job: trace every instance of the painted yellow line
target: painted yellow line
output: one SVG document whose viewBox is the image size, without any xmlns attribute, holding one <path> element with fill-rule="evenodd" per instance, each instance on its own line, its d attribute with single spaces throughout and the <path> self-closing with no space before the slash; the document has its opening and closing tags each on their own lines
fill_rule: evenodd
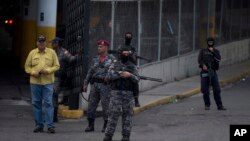
<svg viewBox="0 0 250 141">
<path fill-rule="evenodd" d="M 200 93 L 200 87 L 196 88 L 195 88 L 182 93 L 177 95 L 177 98 L 180 99 L 187 98 L 197 94 Z"/>
</svg>

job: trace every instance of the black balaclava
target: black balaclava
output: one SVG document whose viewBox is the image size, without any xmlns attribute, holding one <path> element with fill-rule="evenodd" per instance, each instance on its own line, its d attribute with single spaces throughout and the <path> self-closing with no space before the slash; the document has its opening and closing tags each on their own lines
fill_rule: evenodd
<svg viewBox="0 0 250 141">
<path fill-rule="evenodd" d="M 129 56 L 126 56 L 122 54 L 123 51 L 127 51 L 127 49 L 124 49 L 124 48 L 120 50 L 119 57 L 122 63 L 127 63 L 125 62 L 129 61 Z"/>
<path fill-rule="evenodd" d="M 126 55 L 121 54 L 121 61 L 122 63 L 126 63 L 129 59 L 129 56 L 124 56 Z"/>
<path fill-rule="evenodd" d="M 213 47 L 214 45 L 214 38 L 210 37 L 207 39 L 207 43 L 208 47 Z"/>
<path fill-rule="evenodd" d="M 131 43 L 132 37 L 132 33 L 128 32 L 126 33 L 125 34 L 125 45 L 130 45 Z"/>
</svg>

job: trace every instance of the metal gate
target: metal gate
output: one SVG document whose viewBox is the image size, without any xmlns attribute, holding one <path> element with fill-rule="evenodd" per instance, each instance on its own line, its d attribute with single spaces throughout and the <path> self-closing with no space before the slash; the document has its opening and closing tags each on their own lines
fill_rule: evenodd
<svg viewBox="0 0 250 141">
<path fill-rule="evenodd" d="M 64 0 L 64 2 L 66 9 L 62 10 L 66 10 L 65 17 L 64 17 L 66 21 L 65 26 L 65 40 L 64 44 L 67 49 L 70 53 L 75 54 L 77 54 L 80 50 L 84 50 L 82 54 L 77 56 L 77 60 L 68 68 L 67 73 L 71 85 L 70 87 L 71 91 L 69 97 L 69 109 L 78 109 L 79 107 L 79 93 L 80 93 L 83 82 L 84 79 L 87 73 L 89 58 L 88 56 L 89 52 L 88 46 L 89 20 L 89 8 L 90 0 Z"/>
</svg>

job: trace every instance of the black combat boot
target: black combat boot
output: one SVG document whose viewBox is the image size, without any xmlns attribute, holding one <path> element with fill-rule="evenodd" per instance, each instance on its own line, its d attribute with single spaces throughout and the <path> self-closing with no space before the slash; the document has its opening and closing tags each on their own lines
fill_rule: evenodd
<svg viewBox="0 0 250 141">
<path fill-rule="evenodd" d="M 103 140 L 104 141 L 112 141 L 112 136 L 106 135 L 105 136 Z"/>
<path fill-rule="evenodd" d="M 86 127 L 85 132 L 93 132 L 94 130 L 94 119 L 88 118 L 89 124 L 87 128 Z"/>
<path fill-rule="evenodd" d="M 103 129 L 102 127 L 102 133 L 103 131 L 104 133 L 107 126 L 107 122 L 109 121 L 105 120 L 104 119 Z"/>
<path fill-rule="evenodd" d="M 220 110 L 228 110 L 223 106 L 221 105 L 220 107 L 219 105 L 217 109 Z"/>
<path fill-rule="evenodd" d="M 57 117 L 58 113 L 58 107 L 55 107 L 54 110 L 54 115 L 53 120 L 55 123 L 58 122 L 58 115 Z"/>
<path fill-rule="evenodd" d="M 121 140 L 122 141 L 130 141 L 129 136 L 123 136 Z"/>
<path fill-rule="evenodd" d="M 139 101 L 138 98 L 139 97 L 135 97 L 135 107 L 140 107 Z"/>
<path fill-rule="evenodd" d="M 210 110 L 210 106 L 205 106 L 205 110 Z"/>
</svg>

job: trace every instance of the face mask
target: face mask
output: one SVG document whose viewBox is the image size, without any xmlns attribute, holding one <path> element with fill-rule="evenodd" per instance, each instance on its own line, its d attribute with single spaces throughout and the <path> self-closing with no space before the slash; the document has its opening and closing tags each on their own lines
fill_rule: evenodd
<svg viewBox="0 0 250 141">
<path fill-rule="evenodd" d="M 126 63 L 128 61 L 129 57 L 124 55 L 121 55 L 121 58 L 120 56 L 122 63 Z"/>
<path fill-rule="evenodd" d="M 214 41 L 207 41 L 207 43 L 209 47 L 213 47 L 214 45 Z"/>
<path fill-rule="evenodd" d="M 130 45 L 131 43 L 132 38 L 130 37 L 125 37 L 125 45 Z"/>
</svg>

